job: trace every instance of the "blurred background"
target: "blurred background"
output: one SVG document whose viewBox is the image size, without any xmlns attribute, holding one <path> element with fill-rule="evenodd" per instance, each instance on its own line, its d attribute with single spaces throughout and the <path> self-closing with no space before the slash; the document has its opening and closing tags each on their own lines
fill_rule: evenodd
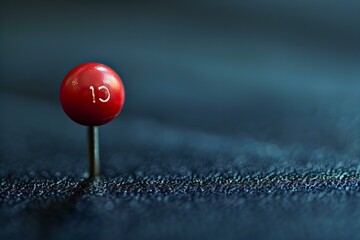
<svg viewBox="0 0 360 240">
<path fill-rule="evenodd" d="M 4 208 L 0 208 L 1 235 L 45 239 L 55 238 L 106 239 L 116 235 L 132 238 L 188 238 L 227 239 L 251 238 L 280 239 L 291 236 L 295 239 L 353 239 L 360 226 L 359 184 L 360 124 L 360 2 L 355 0 L 331 1 L 327 0 L 301 1 L 260 0 L 244 1 L 227 0 L 137 1 L 84 0 L 80 1 L 0 1 L 0 202 Z M 77 65 L 89 61 L 104 63 L 118 72 L 124 83 L 126 91 L 125 105 L 120 116 L 100 129 L 103 188 L 86 189 L 79 195 L 78 188 L 87 170 L 87 152 L 85 128 L 72 122 L 62 110 L 59 99 L 59 88 L 64 76 Z"/>
<path fill-rule="evenodd" d="M 118 71 L 125 84 L 127 97 L 123 115 L 130 115 L 209 132 L 230 134 L 235 136 L 248 135 L 258 139 L 265 139 L 280 143 L 303 143 L 320 146 L 325 145 L 343 150 L 354 138 L 354 116 L 343 126 L 342 118 L 358 113 L 360 46 L 360 25 L 359 16 L 360 4 L 356 1 L 270 1 L 185 1 L 35 1 L 29 2 L 1 1 L 1 92 L 51 102 L 54 108 L 59 108 L 59 86 L 66 73 L 78 64 L 90 61 L 105 63 Z M 65 116 L 57 121 L 66 121 Z"/>
<path fill-rule="evenodd" d="M 155 131 L 151 124 L 159 125 L 158 133 L 172 129 L 172 134 L 165 134 L 159 144 L 171 141 L 178 143 L 183 135 L 182 141 L 197 148 L 198 140 L 192 134 L 184 135 L 186 131 L 203 136 L 203 144 L 210 148 L 222 142 L 224 138 L 239 141 L 258 141 L 279 148 L 300 146 L 311 149 L 330 149 L 353 159 L 358 157 L 359 152 L 360 44 L 360 23 L 358 14 L 360 5 L 357 1 L 303 1 L 299 2 L 277 1 L 199 1 L 37 1 L 31 2 L 1 1 L 1 94 L 3 118 L 2 129 L 8 129 L 8 136 L 20 136 L 20 130 L 27 131 L 42 128 L 43 137 L 64 146 L 61 135 L 69 131 L 69 137 L 83 136 L 82 128 L 74 124 L 63 114 L 59 101 L 59 86 L 66 73 L 79 64 L 91 61 L 104 63 L 117 71 L 123 80 L 126 90 L 126 102 L 122 114 L 114 122 L 104 127 L 106 136 L 112 132 L 126 142 L 142 138 L 146 142 L 158 139 Z M 5 149 L 16 151 L 19 147 L 6 137 L 4 132 L 2 141 L 8 143 Z M 114 139 L 107 137 L 109 144 L 103 143 L 111 149 Z M 39 107 L 38 102 L 51 104 Z M 217 143 L 210 141 L 210 136 L 216 138 Z M 154 132 L 143 138 L 151 128 Z M 36 122 L 36 127 L 26 122 Z M 139 126 L 133 123 L 139 120 Z"/>
</svg>

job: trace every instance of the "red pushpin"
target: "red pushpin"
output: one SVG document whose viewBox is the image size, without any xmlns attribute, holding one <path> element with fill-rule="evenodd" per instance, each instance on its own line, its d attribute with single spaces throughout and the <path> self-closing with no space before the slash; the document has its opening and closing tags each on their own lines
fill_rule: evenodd
<svg viewBox="0 0 360 240">
<path fill-rule="evenodd" d="M 73 69 L 65 76 L 60 89 L 60 100 L 64 111 L 72 120 L 82 125 L 88 126 L 89 150 L 90 163 L 89 174 L 89 178 L 95 178 L 99 176 L 100 171 L 98 126 L 102 125 L 111 121 L 119 114 L 123 106 L 125 98 L 125 93 L 123 84 L 116 72 L 107 66 L 99 63 L 86 63 L 78 66 Z"/>
</svg>

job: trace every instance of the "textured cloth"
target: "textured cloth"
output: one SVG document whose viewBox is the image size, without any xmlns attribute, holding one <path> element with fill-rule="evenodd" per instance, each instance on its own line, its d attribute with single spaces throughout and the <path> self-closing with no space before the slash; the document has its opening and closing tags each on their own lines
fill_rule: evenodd
<svg viewBox="0 0 360 240">
<path fill-rule="evenodd" d="M 2 133 L 0 176 L 0 208 L 1 238 L 6 239 L 10 237 L 32 239 L 113 239 L 117 238 L 134 239 L 138 238 L 175 239 L 201 238 L 214 239 L 264 238 L 269 239 L 321 239 L 353 239 L 360 226 L 359 185 L 359 170 L 357 159 L 330 149 L 314 149 L 298 144 L 291 146 L 278 146 L 268 142 L 261 142 L 248 138 L 239 139 L 176 127 L 145 120 L 124 117 L 100 128 L 101 156 L 103 175 L 98 182 L 86 181 L 87 156 L 85 128 L 68 121 L 60 108 L 51 104 L 6 94 L 2 94 L 1 108 L 4 115 L 0 122 Z"/>
<path fill-rule="evenodd" d="M 330 2 L 326 0 L 303 1 L 259 0 L 243 1 L 231 0 L 213 1 L 209 0 L 155 1 L 136 0 L 126 1 L 105 0 L 101 1 L 4 1 L 0 6 L 0 239 L 277 239 L 357 239 L 360 226 L 360 80 L 360 40 L 359 1 L 347 0 Z M 62 110 L 59 101 L 59 88 L 64 75 L 77 65 L 89 61 L 102 62 L 117 71 L 125 84 L 126 98 L 123 112 L 112 122 L 100 127 L 101 178 L 96 182 L 86 181 L 88 162 L 86 128 L 70 121 Z"/>
</svg>

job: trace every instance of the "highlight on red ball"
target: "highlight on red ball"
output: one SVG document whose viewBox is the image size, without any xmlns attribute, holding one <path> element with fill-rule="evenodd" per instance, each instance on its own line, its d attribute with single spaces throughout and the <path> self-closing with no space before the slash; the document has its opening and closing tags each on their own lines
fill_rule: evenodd
<svg viewBox="0 0 360 240">
<path fill-rule="evenodd" d="M 120 112 L 123 106 L 125 98 L 125 90 L 121 79 L 115 71 L 109 67 L 103 64 L 91 62 L 79 65 L 73 69 L 65 76 L 60 89 L 60 98 L 61 104 L 66 114 L 74 121 L 82 125 L 91 126 L 98 126 L 109 122 L 115 118 Z"/>
</svg>

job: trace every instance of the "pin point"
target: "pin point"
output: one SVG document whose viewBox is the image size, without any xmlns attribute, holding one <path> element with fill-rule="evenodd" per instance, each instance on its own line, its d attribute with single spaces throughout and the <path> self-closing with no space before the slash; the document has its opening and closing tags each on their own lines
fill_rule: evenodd
<svg viewBox="0 0 360 240">
<path fill-rule="evenodd" d="M 77 123 L 88 127 L 89 161 L 89 178 L 97 178 L 100 173 L 99 135 L 98 126 L 108 123 L 116 117 L 120 112 L 123 106 L 125 98 L 125 93 L 123 84 L 121 79 L 114 70 L 105 65 L 98 63 L 86 63 L 78 66 L 73 69 L 65 76 L 60 89 L 60 100 L 64 111 L 68 117 Z"/>
</svg>

